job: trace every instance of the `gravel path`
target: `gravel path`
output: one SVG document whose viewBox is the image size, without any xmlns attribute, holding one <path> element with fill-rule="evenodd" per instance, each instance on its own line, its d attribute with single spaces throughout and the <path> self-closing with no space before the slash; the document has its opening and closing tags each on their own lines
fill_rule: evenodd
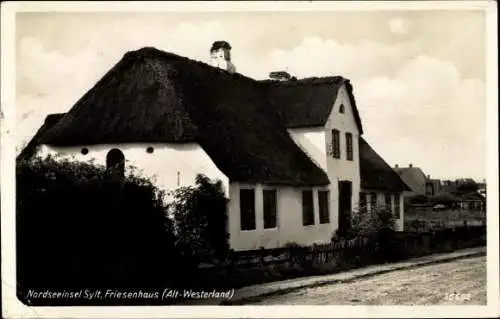
<svg viewBox="0 0 500 319">
<path fill-rule="evenodd" d="M 259 301 L 250 303 L 256 305 L 458 305 L 462 304 L 473 305 L 486 305 L 486 256 L 462 259 L 444 263 L 424 266 L 408 270 L 402 270 L 376 276 L 348 283 L 306 288 L 281 295 L 271 296 Z"/>
</svg>

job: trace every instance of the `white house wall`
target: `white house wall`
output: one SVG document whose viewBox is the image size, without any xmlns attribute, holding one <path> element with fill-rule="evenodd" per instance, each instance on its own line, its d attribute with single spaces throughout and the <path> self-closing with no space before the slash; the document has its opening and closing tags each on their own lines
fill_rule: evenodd
<svg viewBox="0 0 500 319">
<path fill-rule="evenodd" d="M 326 151 L 325 147 L 326 143 L 326 138 L 325 131 L 323 127 L 319 128 L 301 128 L 289 129 L 288 131 L 290 135 L 295 142 L 318 166 L 326 172 L 327 170 L 327 166 Z"/>
<path fill-rule="evenodd" d="M 338 228 L 338 181 L 345 180 L 352 182 L 352 200 L 351 204 L 353 211 L 357 207 L 359 202 L 360 182 L 359 151 L 359 132 L 347 90 L 344 86 L 339 89 L 336 100 L 332 101 L 333 105 L 332 110 L 325 127 L 318 127 L 289 129 L 289 132 L 294 141 L 306 152 L 315 163 L 327 173 L 331 183 L 329 187 L 330 193 L 330 211 L 332 216 L 331 222 L 335 230 Z M 330 148 L 332 136 L 331 129 L 336 129 L 340 131 L 340 141 L 341 159 L 336 159 L 327 153 Z M 346 131 L 352 133 L 353 137 L 353 161 L 346 160 L 346 140 L 345 135 Z M 342 104 L 344 105 L 344 113 L 340 113 L 339 109 Z"/>
<path fill-rule="evenodd" d="M 161 189 L 168 191 L 172 191 L 179 187 L 185 186 L 194 185 L 196 175 L 200 173 L 205 175 L 211 179 L 220 179 L 223 183 L 226 196 L 229 196 L 229 183 L 228 179 L 215 165 L 210 158 L 200 146 L 194 143 L 192 144 L 124 144 L 102 145 L 84 145 L 76 147 L 54 147 L 43 145 L 38 154 L 43 157 L 50 155 L 58 155 L 57 158 L 66 159 L 82 162 L 92 163 L 105 166 L 107 153 L 114 148 L 120 149 L 123 153 L 125 157 L 125 174 L 134 173 L 139 176 L 150 179 L 155 185 Z M 83 147 L 88 148 L 88 152 L 85 156 L 80 152 Z M 153 147 L 153 153 L 147 153 L 147 147 Z"/>
<path fill-rule="evenodd" d="M 231 183 L 230 188 L 229 218 L 230 244 L 231 248 L 237 251 L 259 249 L 261 246 L 267 249 L 281 247 L 289 243 L 294 243 L 302 245 L 310 245 L 314 243 L 326 243 L 330 241 L 334 231 L 334 226 L 332 222 L 333 215 L 330 209 L 330 223 L 326 224 L 319 224 L 319 217 L 318 190 L 324 188 L 313 188 L 313 198 L 315 222 L 314 225 L 304 226 L 302 216 L 302 189 L 290 187 L 270 187 L 276 189 L 277 193 L 277 224 L 276 228 L 268 229 L 264 229 L 263 208 L 263 189 L 268 186 L 258 185 L 244 185 L 236 183 Z M 240 199 L 239 192 L 241 188 L 245 189 L 252 188 L 255 192 L 256 230 L 241 230 L 240 223 Z"/>
<path fill-rule="evenodd" d="M 329 150 L 331 144 L 332 138 L 331 130 L 336 129 L 340 131 L 340 159 L 337 159 L 330 155 L 327 156 L 327 161 L 328 173 L 331 183 L 330 189 L 332 194 L 338 194 L 338 181 L 346 180 L 352 182 L 352 199 L 351 204 L 353 210 L 357 208 L 359 204 L 360 180 L 359 145 L 359 132 L 347 90 L 344 85 L 339 90 L 337 97 L 328 120 L 325 126 L 326 140 L 325 150 Z M 347 132 L 351 133 L 353 141 L 353 161 L 348 161 L 346 157 L 346 140 L 345 133 Z M 338 196 L 332 196 L 332 200 L 331 204 L 334 211 L 338 211 Z M 339 113 L 340 105 L 344 105 L 344 113 Z"/>
</svg>

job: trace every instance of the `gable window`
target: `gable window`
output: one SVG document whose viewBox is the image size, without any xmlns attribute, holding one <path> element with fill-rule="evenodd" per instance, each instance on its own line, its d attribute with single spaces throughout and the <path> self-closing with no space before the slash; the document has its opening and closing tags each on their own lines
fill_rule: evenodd
<svg viewBox="0 0 500 319">
<path fill-rule="evenodd" d="M 312 190 L 303 190 L 302 192 L 303 224 L 305 226 L 314 224 L 314 213 L 313 198 L 313 194 Z"/>
<path fill-rule="evenodd" d="M 385 202 L 386 208 L 390 210 L 392 213 L 392 198 L 390 193 L 386 193 L 385 196 Z"/>
<path fill-rule="evenodd" d="M 332 131 L 332 154 L 333 158 L 340 158 L 340 133 L 338 130 L 334 129 Z"/>
<path fill-rule="evenodd" d="M 255 193 L 253 189 L 240 189 L 240 225 L 241 230 L 256 230 L 255 211 Z"/>
<path fill-rule="evenodd" d="M 263 189 L 263 206 L 264 224 L 264 228 L 275 228 L 277 225 L 277 193 L 275 189 Z"/>
<path fill-rule="evenodd" d="M 394 212 L 396 219 L 399 219 L 400 217 L 400 194 L 396 193 L 395 195 L 394 193 Z"/>
<path fill-rule="evenodd" d="M 345 134 L 346 140 L 346 150 L 347 160 L 352 161 L 353 161 L 353 138 L 352 133 L 347 133 Z"/>
<path fill-rule="evenodd" d="M 345 111 L 344 105 L 342 103 L 339 107 L 339 113 L 344 113 Z"/>
<path fill-rule="evenodd" d="M 377 206 L 377 193 L 373 192 L 371 193 L 370 194 L 370 210 L 373 211 L 374 211 L 374 210 Z"/>
<path fill-rule="evenodd" d="M 320 224 L 326 224 L 330 222 L 329 209 L 329 191 L 319 190 L 321 191 L 318 191 L 319 214 L 319 220 Z"/>
<path fill-rule="evenodd" d="M 124 177 L 125 165 L 125 158 L 123 152 L 120 150 L 115 148 L 110 150 L 107 154 L 106 159 L 106 169 L 114 175 L 118 177 Z"/>
</svg>

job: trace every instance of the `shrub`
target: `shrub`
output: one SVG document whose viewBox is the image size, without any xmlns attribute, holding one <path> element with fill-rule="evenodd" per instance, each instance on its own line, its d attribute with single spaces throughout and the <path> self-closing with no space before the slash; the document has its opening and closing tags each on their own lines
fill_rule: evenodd
<svg viewBox="0 0 500 319">
<path fill-rule="evenodd" d="M 166 217 L 166 211 L 162 201 L 162 193 L 147 180 L 131 176 L 120 179 L 108 175 L 103 167 L 82 163 L 56 160 L 49 158 L 17 162 L 17 206 L 16 217 L 18 281 L 25 287 L 62 287 L 66 288 L 97 287 L 144 287 L 158 285 L 170 280 L 180 263 L 175 252 L 175 240 L 172 221 Z"/>
<path fill-rule="evenodd" d="M 373 245 L 378 248 L 374 251 L 375 255 L 379 261 L 387 261 L 396 257 L 400 249 L 395 238 L 395 217 L 391 210 L 383 206 L 379 206 L 369 211 L 366 207 L 362 208 L 358 211 L 353 213 L 351 224 L 351 228 L 341 235 L 338 231 L 332 236 L 332 241 L 335 242 L 343 240 L 349 240 L 360 237 L 369 239 L 369 245 Z M 346 260 L 343 262 L 356 262 L 356 260 Z"/>
<path fill-rule="evenodd" d="M 206 176 L 198 174 L 195 181 L 195 186 L 183 187 L 173 192 L 174 201 L 169 204 L 169 208 L 173 214 L 175 222 L 176 233 L 178 238 L 176 244 L 178 249 L 185 258 L 190 260 L 195 265 L 203 261 L 211 261 L 214 259 L 221 261 L 225 260 L 229 252 L 229 245 L 228 240 L 229 236 L 227 228 L 227 200 L 225 196 L 221 181 L 212 181 Z"/>
</svg>

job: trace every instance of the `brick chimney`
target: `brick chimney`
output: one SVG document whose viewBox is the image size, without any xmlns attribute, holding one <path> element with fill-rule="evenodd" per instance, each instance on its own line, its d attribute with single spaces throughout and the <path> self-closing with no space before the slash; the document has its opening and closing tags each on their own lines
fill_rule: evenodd
<svg viewBox="0 0 500 319">
<path fill-rule="evenodd" d="M 411 168 L 414 166 L 410 163 L 409 166 Z"/>
<path fill-rule="evenodd" d="M 395 168 L 399 168 L 399 165 L 397 164 L 395 164 Z"/>
<path fill-rule="evenodd" d="M 284 71 L 275 71 L 269 73 L 269 78 L 273 80 L 280 81 L 287 81 L 292 79 L 291 75 L 288 72 Z"/>
<path fill-rule="evenodd" d="M 225 41 L 215 41 L 210 49 L 211 62 L 212 66 L 225 70 L 231 73 L 237 72 L 234 65 L 231 61 L 231 47 L 229 43 Z"/>
</svg>

